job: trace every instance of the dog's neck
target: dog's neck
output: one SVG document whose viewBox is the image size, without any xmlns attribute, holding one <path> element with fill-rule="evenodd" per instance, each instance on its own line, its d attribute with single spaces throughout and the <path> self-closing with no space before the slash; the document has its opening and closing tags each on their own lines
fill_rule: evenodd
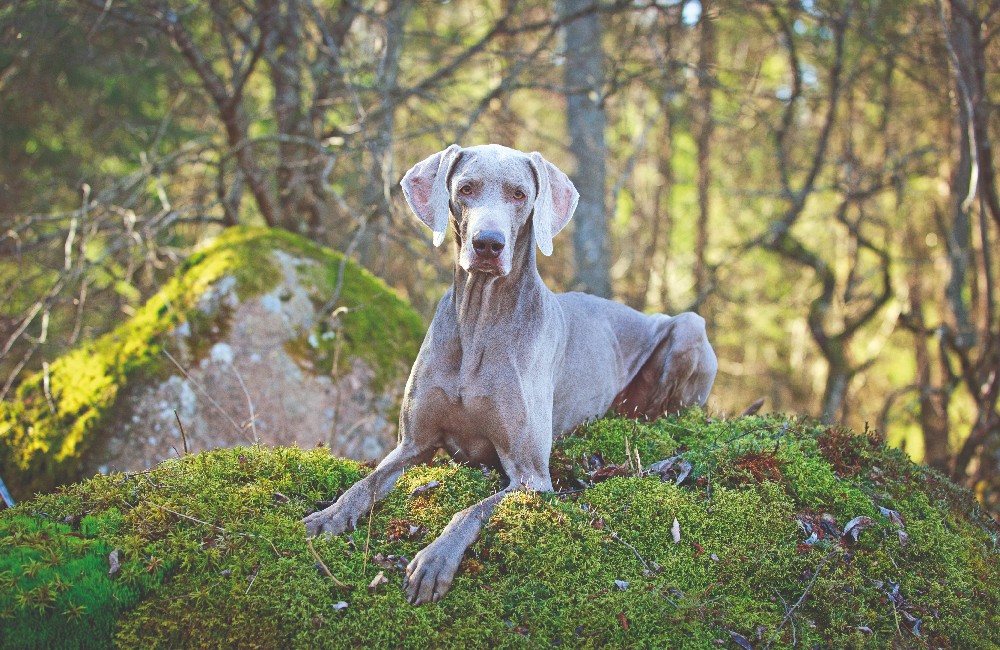
<svg viewBox="0 0 1000 650">
<path fill-rule="evenodd" d="M 534 239 L 530 219 L 517 235 L 510 274 L 500 276 L 463 269 L 458 262 L 458 252 L 462 242 L 456 237 L 455 275 L 453 294 L 454 307 L 460 335 L 464 343 L 469 343 L 479 333 L 522 327 L 528 315 L 537 312 L 537 303 L 543 300 L 548 290 L 537 271 Z"/>
</svg>

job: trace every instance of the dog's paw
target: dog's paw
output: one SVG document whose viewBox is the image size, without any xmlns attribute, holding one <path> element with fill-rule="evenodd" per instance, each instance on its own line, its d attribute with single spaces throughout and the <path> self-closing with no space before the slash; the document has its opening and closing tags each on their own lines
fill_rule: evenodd
<svg viewBox="0 0 1000 650">
<path fill-rule="evenodd" d="M 356 523 L 356 519 L 351 511 L 338 501 L 324 510 L 313 513 L 301 520 L 307 532 L 307 536 L 311 537 L 326 533 L 334 535 L 338 535 L 353 529 Z"/>
<path fill-rule="evenodd" d="M 404 580 L 404 590 L 408 601 L 415 606 L 430 602 L 437 602 L 449 590 L 462 558 L 461 552 L 456 556 L 445 547 L 439 544 L 440 538 L 418 553 L 406 568 L 406 576 Z"/>
</svg>

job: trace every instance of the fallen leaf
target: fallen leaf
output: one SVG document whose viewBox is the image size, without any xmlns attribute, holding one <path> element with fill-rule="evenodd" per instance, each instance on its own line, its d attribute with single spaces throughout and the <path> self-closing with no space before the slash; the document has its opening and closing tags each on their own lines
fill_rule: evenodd
<svg viewBox="0 0 1000 650">
<path fill-rule="evenodd" d="M 908 535 L 905 531 L 901 530 L 897 530 L 897 533 L 901 546 L 905 548 L 909 544 L 909 540 Z"/>
<path fill-rule="evenodd" d="M 857 541 L 859 533 L 874 524 L 871 518 L 866 516 L 860 516 L 851 520 L 845 527 L 843 535 L 843 540 Z"/>
<path fill-rule="evenodd" d="M 748 406 L 741 414 L 741 417 L 751 416 L 758 412 L 765 402 L 765 397 L 761 397 Z"/>
<path fill-rule="evenodd" d="M 691 464 L 687 461 L 682 459 L 679 464 L 681 471 L 677 475 L 675 482 L 676 485 L 681 485 L 687 478 L 693 469 Z"/>
<path fill-rule="evenodd" d="M 277 491 L 273 493 L 273 500 L 277 503 L 286 503 L 290 501 L 289 497 Z"/>
<path fill-rule="evenodd" d="M 681 538 L 680 529 L 680 525 L 678 520 L 675 516 L 671 529 L 672 536 L 675 544 L 679 543 Z"/>
<path fill-rule="evenodd" d="M 622 591 L 626 591 L 629 586 L 629 584 L 631 583 L 617 579 L 614 581 L 616 586 Z"/>
<path fill-rule="evenodd" d="M 827 513 L 823 513 L 820 518 L 819 526 L 822 531 L 832 536 L 837 537 L 842 536 L 837 526 L 836 518 L 831 514 Z"/>
<path fill-rule="evenodd" d="M 752 646 L 747 639 L 738 633 L 732 631 L 728 631 L 733 641 L 741 648 L 745 650 L 753 650 Z"/>
<path fill-rule="evenodd" d="M 857 630 L 866 634 L 873 634 L 873 630 L 870 627 L 866 626 L 860 626 L 856 628 Z"/>
<path fill-rule="evenodd" d="M 384 572 L 380 571 L 371 582 L 368 587 L 370 593 L 374 593 L 380 585 L 388 583 L 388 579 L 384 576 Z"/>
<path fill-rule="evenodd" d="M 109 564 L 109 576 L 115 575 L 120 569 L 119 554 L 119 549 L 115 548 L 108 556 Z"/>
<path fill-rule="evenodd" d="M 624 630 L 627 631 L 629 630 L 628 620 L 624 612 L 619 612 L 618 617 Z"/>
<path fill-rule="evenodd" d="M 338 601 L 332 605 L 332 608 L 336 611 L 338 611 L 344 609 L 348 607 L 348 603 L 344 601 Z"/>
<path fill-rule="evenodd" d="M 384 559 L 389 564 L 386 568 L 390 568 L 400 573 L 404 572 L 410 561 L 406 556 L 391 554 Z"/>
<path fill-rule="evenodd" d="M 719 561 L 719 557 L 714 553 L 713 552 L 710 556 L 710 559 L 717 562 Z"/>
<path fill-rule="evenodd" d="M 412 491 L 410 497 L 415 497 L 423 494 L 440 486 L 442 484 L 437 480 L 433 480 L 425 484 L 419 486 Z"/>
<path fill-rule="evenodd" d="M 691 463 L 685 460 L 680 455 L 662 460 L 647 466 L 646 471 L 652 474 L 656 474 L 660 476 L 662 482 L 673 480 L 677 486 L 684 482 L 688 477 L 693 469 Z"/>
<path fill-rule="evenodd" d="M 905 527 L 904 521 L 901 516 L 897 511 L 879 506 L 878 507 L 882 515 L 886 516 L 890 521 L 890 522 L 899 527 Z"/>
<path fill-rule="evenodd" d="M 601 482 L 612 478 L 629 476 L 631 472 L 628 462 L 617 465 L 609 465 L 601 468 L 590 474 L 590 478 L 593 483 Z"/>
</svg>

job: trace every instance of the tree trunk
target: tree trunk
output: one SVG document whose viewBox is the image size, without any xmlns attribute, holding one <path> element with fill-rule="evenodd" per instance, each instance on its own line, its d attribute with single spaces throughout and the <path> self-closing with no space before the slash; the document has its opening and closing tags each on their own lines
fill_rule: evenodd
<svg viewBox="0 0 1000 650">
<path fill-rule="evenodd" d="M 950 392 L 947 387 L 935 382 L 933 370 L 934 358 L 928 347 L 929 342 L 923 314 L 924 310 L 922 287 L 919 273 L 912 273 L 909 283 L 910 315 L 912 328 L 914 332 L 914 344 L 917 367 L 917 383 L 919 394 L 921 432 L 924 443 L 924 455 L 923 462 L 942 471 L 947 471 L 951 458 L 949 447 L 949 425 L 948 412 L 950 400 Z M 916 245 L 911 236 L 911 245 Z"/>
<path fill-rule="evenodd" d="M 955 87 L 958 108 L 956 126 L 959 143 L 958 162 L 952 173 L 951 186 L 951 227 L 947 234 L 947 245 L 951 273 L 946 289 L 946 295 L 955 321 L 956 343 L 962 350 L 971 347 L 974 342 L 974 331 L 964 293 L 966 287 L 971 257 L 971 227 L 969 211 L 975 191 L 973 156 L 972 100 L 971 93 L 975 83 L 975 76 L 973 72 L 972 37 L 970 25 L 960 14 L 968 9 L 953 6 L 949 37 L 956 58 Z"/>
<path fill-rule="evenodd" d="M 674 182 L 672 161 L 673 141 L 673 112 L 667 104 L 664 108 L 664 121 L 657 162 L 659 181 L 654 194 L 652 222 L 649 242 L 646 255 L 650 267 L 645 277 L 644 308 L 652 307 L 655 311 L 668 311 L 671 303 L 669 288 L 669 264 L 673 225 L 670 201 Z M 658 299 L 649 295 L 655 274 L 660 274 Z"/>
<path fill-rule="evenodd" d="M 276 176 L 282 228 L 314 236 L 318 227 L 319 213 L 307 198 L 309 167 L 307 162 L 314 154 L 303 142 L 312 136 L 302 108 L 302 71 L 300 58 L 301 26 L 298 3 L 294 0 L 279 2 L 272 0 L 268 4 L 272 5 L 276 27 L 267 43 L 268 58 L 274 91 L 272 104 L 280 140 L 278 144 L 279 155 Z"/>
<path fill-rule="evenodd" d="M 951 198 L 952 221 L 948 243 L 952 274 L 945 292 L 955 320 L 955 331 L 949 340 L 961 363 L 963 380 L 976 402 L 977 416 L 969 436 L 957 455 L 953 472 L 956 478 L 964 478 L 970 461 L 977 454 L 981 456 L 980 476 L 996 463 L 991 452 L 997 447 L 1000 434 L 1000 420 L 996 408 L 1000 386 L 1000 335 L 996 323 L 996 289 L 993 277 L 989 224 L 984 214 L 980 214 L 980 233 L 983 248 L 982 281 L 967 287 L 966 276 L 971 264 L 971 209 L 977 196 L 981 199 L 980 210 L 997 217 L 1000 209 L 996 204 L 995 171 L 992 164 L 988 116 L 991 107 L 985 90 L 986 44 L 983 39 L 984 23 L 976 8 L 963 0 L 951 0 L 950 5 L 950 20 L 945 33 L 955 79 L 955 93 L 958 107 L 956 123 L 960 146 L 958 163 L 952 177 Z M 969 313 L 979 306 L 978 331 Z M 966 302 L 965 294 L 972 295 L 972 310 Z"/>
<path fill-rule="evenodd" d="M 825 424 L 833 424 L 843 418 L 843 411 L 848 388 L 854 373 L 847 355 L 847 351 L 842 340 L 838 338 L 828 340 L 827 344 L 822 347 L 829 366 L 822 402 L 821 413 L 821 421 Z"/>
<path fill-rule="evenodd" d="M 575 224 L 573 235 L 576 269 L 575 288 L 600 296 L 611 297 L 611 291 L 607 217 L 605 209 L 605 115 L 603 103 L 604 81 L 604 59 L 600 18 L 593 0 L 565 0 L 562 7 L 564 17 L 584 13 L 566 24 L 565 31 L 566 62 L 565 71 L 568 128 L 571 153 L 575 162 L 575 172 L 571 177 L 580 194 L 580 201 L 574 217 Z"/>
<path fill-rule="evenodd" d="M 712 136 L 714 124 L 712 95 L 716 62 L 716 42 L 714 21 L 713 4 L 711 0 L 702 0 L 701 6 L 698 75 L 698 104 L 696 121 L 697 127 L 697 187 L 699 211 L 697 225 L 695 253 L 695 305 L 700 304 L 704 300 L 708 287 L 706 261 L 705 257 L 708 244 L 708 229 L 710 210 L 711 160 L 710 160 Z"/>
<path fill-rule="evenodd" d="M 369 158 L 370 180 L 364 191 L 363 200 L 368 212 L 368 221 L 360 244 L 359 257 L 361 264 L 378 275 L 385 273 L 387 258 L 385 251 L 385 238 L 391 215 L 390 189 L 395 182 L 395 176 L 392 153 L 392 145 L 395 128 L 395 116 L 393 94 L 397 87 L 400 55 L 403 49 L 404 27 L 412 4 L 411 0 L 391 0 L 383 18 L 385 27 L 385 46 L 377 81 L 381 99 L 380 119 L 372 125 L 366 141 Z"/>
</svg>

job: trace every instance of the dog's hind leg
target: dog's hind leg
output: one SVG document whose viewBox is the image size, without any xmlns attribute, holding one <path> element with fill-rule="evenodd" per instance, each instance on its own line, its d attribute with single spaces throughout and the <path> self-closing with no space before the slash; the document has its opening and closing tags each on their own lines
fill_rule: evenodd
<svg viewBox="0 0 1000 650">
<path fill-rule="evenodd" d="M 614 410 L 621 415 L 654 419 L 668 413 L 673 413 L 686 406 L 703 405 L 709 396 L 718 369 L 716 356 L 707 338 L 704 319 L 693 313 L 687 312 L 664 320 L 658 329 L 658 342 L 654 349 L 635 376 L 615 399 Z"/>
</svg>

